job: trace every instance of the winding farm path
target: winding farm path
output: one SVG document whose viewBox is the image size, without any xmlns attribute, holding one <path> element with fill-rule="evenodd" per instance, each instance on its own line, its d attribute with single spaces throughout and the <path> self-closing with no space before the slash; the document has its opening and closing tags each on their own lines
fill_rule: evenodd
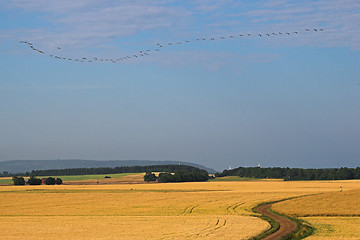
<svg viewBox="0 0 360 240">
<path fill-rule="evenodd" d="M 261 214 L 273 219 L 274 220 L 279 223 L 279 227 L 280 226 L 278 230 L 272 234 L 262 239 L 263 240 L 277 240 L 292 232 L 296 230 L 297 225 L 286 217 L 280 216 L 269 211 L 270 207 L 271 209 L 272 204 L 268 204 L 260 206 L 256 210 Z"/>
</svg>

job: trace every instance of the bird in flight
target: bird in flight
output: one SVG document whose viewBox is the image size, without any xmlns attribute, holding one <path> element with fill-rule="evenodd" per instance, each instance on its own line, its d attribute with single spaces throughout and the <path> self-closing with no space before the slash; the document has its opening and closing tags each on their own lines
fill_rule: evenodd
<svg viewBox="0 0 360 240">
<path fill-rule="evenodd" d="M 19 43 L 27 45 L 31 50 L 36 51 L 41 54 L 49 56 L 55 59 L 59 59 L 72 61 L 85 62 L 104 61 L 111 62 L 115 63 L 126 59 L 142 57 L 149 54 L 146 52 L 159 52 L 161 47 L 180 45 L 180 44 L 203 40 L 209 40 L 226 39 L 227 37 L 231 38 L 235 38 L 236 35 L 241 37 L 246 36 L 257 36 L 261 37 L 265 35 L 269 37 L 272 35 L 276 36 L 280 35 L 284 35 L 299 34 L 298 30 L 293 32 L 278 32 L 260 33 L 232 35 L 227 35 L 223 36 L 206 38 L 204 37 L 195 38 L 190 41 L 189 40 L 181 41 L 175 41 L 162 44 L 160 43 L 156 43 L 157 47 L 153 49 L 142 50 L 137 53 L 133 55 L 124 56 L 115 60 L 111 59 L 99 59 L 96 57 L 90 60 L 85 57 L 77 58 L 78 59 L 72 58 L 67 58 L 58 54 L 49 54 L 49 52 L 45 51 L 39 49 L 34 47 L 33 43 L 26 41 L 19 41 Z M 307 28 L 302 31 L 311 32 L 319 32 L 325 30 L 322 28 Z M 59 46 L 55 46 L 57 50 L 63 49 Z"/>
</svg>

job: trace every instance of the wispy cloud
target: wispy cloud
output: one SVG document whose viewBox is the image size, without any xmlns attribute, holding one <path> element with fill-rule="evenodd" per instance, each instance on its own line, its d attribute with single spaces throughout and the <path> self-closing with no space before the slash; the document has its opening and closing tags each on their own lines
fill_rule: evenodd
<svg viewBox="0 0 360 240">
<path fill-rule="evenodd" d="M 360 29 L 358 26 L 358 22 L 360 22 L 360 2 L 355 0 L 346 0 L 342 1 L 330 0 L 311 1 L 307 0 L 303 1 L 293 1 L 275 0 L 270 2 L 264 6 L 258 6 L 245 14 L 255 21 L 256 21 L 256 25 L 265 29 L 269 27 L 272 29 L 276 28 L 281 29 L 287 29 L 303 27 L 324 27 L 328 33 L 316 38 L 316 40 L 306 39 L 300 43 L 311 45 L 334 46 L 339 46 L 350 47 L 357 50 L 360 50 L 360 45 L 356 43 L 360 41 Z"/>
<path fill-rule="evenodd" d="M 229 0 L 220 1 L 212 0 L 196 0 L 192 2 L 156 0 L 152 1 L 138 0 L 113 1 L 109 0 L 8 0 L 0 3 L 2 8 L 34 15 L 39 18 L 47 24 L 40 26 L 36 25 L 22 29 L 1 30 L 0 41 L 11 40 L 15 41 L 24 40 L 34 41 L 40 47 L 46 51 L 54 51 L 58 45 L 69 55 L 92 55 L 100 53 L 107 55 L 116 54 L 120 56 L 124 54 L 129 54 L 150 46 L 158 41 L 169 41 L 179 39 L 185 39 L 190 36 L 195 37 L 224 34 L 230 34 L 244 31 L 261 32 L 301 30 L 307 27 L 323 27 L 326 31 L 315 38 L 311 35 L 301 35 L 289 42 L 278 40 L 279 45 L 286 44 L 300 46 L 334 46 L 349 47 L 356 50 L 360 50 L 360 29 L 357 25 L 360 20 L 360 2 L 356 0 L 321 0 L 317 1 L 307 0 L 302 1 L 288 0 L 279 0 L 257 1 L 253 2 Z M 187 58 L 187 53 L 177 56 Z M 196 54 L 201 59 L 201 54 Z"/>
<path fill-rule="evenodd" d="M 62 1 L 48 0 L 31 0 L 27 1 L 23 0 L 12 0 L 0 5 L 9 9 L 19 9 L 20 11 L 43 14 L 41 18 L 49 23 L 48 27 L 33 26 L 33 31 L 43 31 L 43 34 L 27 34 L 29 38 L 38 40 L 42 44 L 53 43 L 64 46 L 82 47 L 110 41 L 112 40 L 135 35 L 142 31 L 174 27 L 182 23 L 181 19 L 188 14 L 183 8 L 180 12 L 177 7 L 162 5 L 163 1 L 153 1 L 149 2 L 140 0 L 115 2 L 106 0 L 101 1 L 89 0 L 72 1 L 66 0 Z"/>
</svg>

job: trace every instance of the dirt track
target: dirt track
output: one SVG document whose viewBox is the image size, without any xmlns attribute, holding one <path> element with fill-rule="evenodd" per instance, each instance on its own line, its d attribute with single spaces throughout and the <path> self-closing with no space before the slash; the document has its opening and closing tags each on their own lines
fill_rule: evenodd
<svg viewBox="0 0 360 240">
<path fill-rule="evenodd" d="M 286 235 L 292 232 L 296 229 L 296 224 L 287 218 L 277 215 L 269 211 L 270 207 L 271 209 L 272 204 L 267 204 L 257 208 L 256 210 L 260 213 L 275 220 L 275 221 L 279 223 L 280 227 L 277 231 L 270 235 L 262 239 L 265 240 L 277 240 Z"/>
</svg>

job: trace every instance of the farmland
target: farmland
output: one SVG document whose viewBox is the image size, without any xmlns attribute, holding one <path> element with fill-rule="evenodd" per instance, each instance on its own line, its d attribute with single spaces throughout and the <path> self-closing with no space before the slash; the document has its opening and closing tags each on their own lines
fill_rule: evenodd
<svg viewBox="0 0 360 240">
<path fill-rule="evenodd" d="M 307 238 L 310 240 L 334 240 L 347 239 L 358 240 L 360 235 L 360 217 L 306 217 L 302 219 L 304 219 L 312 224 L 316 229 L 314 235 Z"/>
<path fill-rule="evenodd" d="M 135 173 L 120 173 L 116 174 L 107 174 L 85 175 L 77 175 L 55 176 L 55 178 L 60 178 L 68 184 L 76 183 L 80 182 L 89 184 L 92 183 L 94 184 L 98 182 L 101 183 L 112 183 L 116 181 L 125 182 L 143 181 L 143 173 L 133 174 Z M 0 184 L 8 184 L 6 185 L 12 184 L 12 180 L 11 177 L 2 177 L 4 178 L 0 178 Z M 103 178 L 106 176 L 112 177 L 111 178 L 105 179 Z M 40 178 L 45 178 L 49 176 L 44 176 Z"/>
<path fill-rule="evenodd" d="M 360 189 L 349 190 L 347 191 L 342 191 L 343 186 L 340 191 L 326 193 L 317 195 L 294 199 L 274 204 L 273 209 L 278 212 L 288 215 L 298 217 L 312 224 L 315 228 L 315 234 L 308 239 L 324 240 L 329 239 L 359 239 L 360 233 Z M 338 181 L 340 185 L 342 182 Z"/>
<path fill-rule="evenodd" d="M 315 216 L 360 216 L 360 189 L 355 189 L 355 190 L 331 192 L 302 198 L 294 199 L 290 201 L 285 201 L 274 205 L 273 209 L 281 213 L 282 213 L 298 217 Z"/>
<path fill-rule="evenodd" d="M 268 223 L 258 218 L 253 216 L 252 208 L 261 202 L 280 200 L 286 198 L 321 193 L 325 194 L 310 196 L 315 197 L 339 192 L 340 184 L 345 194 L 356 194 L 360 181 L 341 181 L 287 182 L 275 180 L 273 181 L 227 181 L 192 183 L 140 184 L 67 185 L 51 186 L 0 186 L 0 230 L 5 239 L 140 239 L 154 238 L 159 239 L 247 239 L 258 234 L 269 227 Z M 331 219 L 309 217 L 315 226 L 332 226 Z M 283 202 L 281 204 L 300 200 L 304 197 Z M 317 232 L 314 237 L 321 237 L 324 232 Z M 333 228 L 342 224 L 335 221 Z M 352 223 L 359 226 L 359 219 Z M 278 209 L 286 207 L 279 204 Z M 139 178 L 133 175 L 125 177 Z"/>
</svg>

